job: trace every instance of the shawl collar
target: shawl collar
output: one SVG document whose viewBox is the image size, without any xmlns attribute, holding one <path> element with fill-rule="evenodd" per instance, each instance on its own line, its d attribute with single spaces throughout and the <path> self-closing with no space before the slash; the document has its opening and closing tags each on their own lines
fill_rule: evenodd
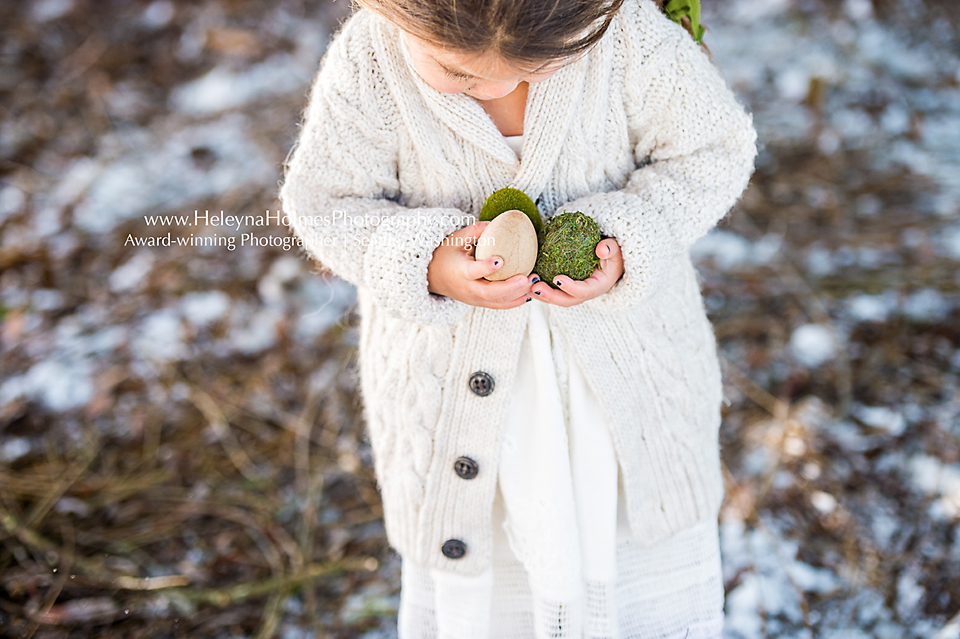
<svg viewBox="0 0 960 639">
<path fill-rule="evenodd" d="M 514 176 L 510 185 L 524 191 L 535 201 L 546 186 L 563 147 L 567 132 L 580 103 L 579 98 L 584 86 L 589 56 L 584 56 L 562 68 L 547 80 L 530 85 L 525 113 L 523 158 L 520 163 L 493 122 L 476 100 L 463 94 L 443 93 L 432 88 L 421 78 L 412 65 L 401 30 L 377 16 L 379 40 L 385 57 L 382 63 L 394 87 L 398 106 L 407 113 L 418 108 L 420 101 L 428 107 L 433 115 L 469 144 L 473 145 L 509 169 L 508 174 Z"/>
</svg>

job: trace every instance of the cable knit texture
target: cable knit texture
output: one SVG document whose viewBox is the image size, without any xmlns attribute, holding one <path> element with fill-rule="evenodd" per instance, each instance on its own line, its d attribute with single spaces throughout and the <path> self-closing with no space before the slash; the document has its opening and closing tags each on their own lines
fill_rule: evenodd
<svg viewBox="0 0 960 639">
<path fill-rule="evenodd" d="M 491 510 L 496 488 L 501 429 L 529 307 L 490 311 L 428 293 L 426 271 L 434 249 L 448 234 L 472 222 L 488 194 L 507 185 L 523 189 L 547 215 L 576 209 L 595 217 L 605 235 L 617 239 L 624 256 L 624 276 L 608 293 L 584 304 L 550 313 L 551 329 L 578 364 L 605 409 L 622 474 L 632 532 L 639 544 L 649 545 L 715 516 L 723 494 L 717 436 L 722 388 L 714 338 L 687 249 L 723 217 L 745 188 L 753 167 L 755 136 L 753 125 L 712 64 L 681 27 L 663 17 L 651 0 L 628 0 L 605 36 L 592 50 L 545 81 L 530 86 L 525 117 L 522 164 L 478 103 L 465 95 L 437 93 L 415 73 L 399 30 L 364 9 L 349 19 L 331 45 L 314 84 L 299 141 L 289 162 L 281 195 L 283 207 L 314 258 L 357 287 L 361 318 L 360 359 L 361 385 L 389 540 L 403 556 L 422 566 L 477 575 L 492 563 Z M 496 386 L 487 397 L 471 392 L 468 381 L 477 370 L 490 374 Z M 454 472 L 454 461 L 463 455 L 478 462 L 478 477 L 465 481 Z M 458 559 L 445 558 L 440 549 L 450 538 L 464 542 L 467 554 Z"/>
</svg>

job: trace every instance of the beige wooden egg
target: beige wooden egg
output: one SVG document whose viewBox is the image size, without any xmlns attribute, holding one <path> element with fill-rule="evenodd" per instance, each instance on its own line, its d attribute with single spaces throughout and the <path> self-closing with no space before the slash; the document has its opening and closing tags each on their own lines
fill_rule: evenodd
<svg viewBox="0 0 960 639">
<path fill-rule="evenodd" d="M 490 222 L 478 239 L 475 249 L 475 260 L 483 260 L 495 255 L 502 257 L 504 262 L 499 269 L 484 278 L 493 281 L 505 280 L 517 274 L 530 275 L 536 262 L 538 243 L 535 229 L 528 216 L 518 210 L 510 210 L 500 214 Z"/>
</svg>

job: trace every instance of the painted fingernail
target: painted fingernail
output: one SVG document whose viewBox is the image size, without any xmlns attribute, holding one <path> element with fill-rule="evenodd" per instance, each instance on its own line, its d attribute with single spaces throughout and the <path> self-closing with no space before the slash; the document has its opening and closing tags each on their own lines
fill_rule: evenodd
<svg viewBox="0 0 960 639">
<path fill-rule="evenodd" d="M 527 297 L 525 303 L 528 302 L 529 302 L 533 299 L 529 297 Z"/>
<path fill-rule="evenodd" d="M 611 254 L 612 250 L 610 246 L 609 245 L 605 245 L 606 249 L 606 253 L 608 257 Z"/>
<path fill-rule="evenodd" d="M 540 280 L 540 278 L 536 276 L 535 276 L 533 280 L 533 282 L 534 284 L 539 282 Z"/>
<path fill-rule="evenodd" d="M 493 264 L 495 265 L 493 266 L 499 266 L 500 264 L 500 260 L 494 260 Z"/>
<path fill-rule="evenodd" d="M 554 282 L 557 287 L 560 287 L 561 285 L 561 281 L 557 280 L 554 281 Z"/>
<path fill-rule="evenodd" d="M 535 291 L 534 293 L 539 296 L 541 295 L 541 292 L 539 291 Z"/>
</svg>

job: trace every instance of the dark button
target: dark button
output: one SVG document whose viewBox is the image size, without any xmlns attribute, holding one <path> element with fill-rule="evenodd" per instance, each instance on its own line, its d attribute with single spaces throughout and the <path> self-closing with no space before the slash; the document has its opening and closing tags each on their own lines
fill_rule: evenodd
<svg viewBox="0 0 960 639">
<path fill-rule="evenodd" d="M 460 478 L 467 480 L 475 478 L 478 473 L 478 463 L 467 457 L 459 457 L 454 464 L 454 470 Z"/>
<path fill-rule="evenodd" d="M 442 552 L 447 558 L 454 559 L 462 558 L 466 552 L 466 545 L 461 540 L 452 539 L 445 542 L 442 547 Z"/>
<path fill-rule="evenodd" d="M 472 392 L 479 396 L 488 396 L 494 390 L 494 380 L 489 374 L 481 371 L 477 371 L 471 375 L 469 382 L 469 386 Z"/>
</svg>

